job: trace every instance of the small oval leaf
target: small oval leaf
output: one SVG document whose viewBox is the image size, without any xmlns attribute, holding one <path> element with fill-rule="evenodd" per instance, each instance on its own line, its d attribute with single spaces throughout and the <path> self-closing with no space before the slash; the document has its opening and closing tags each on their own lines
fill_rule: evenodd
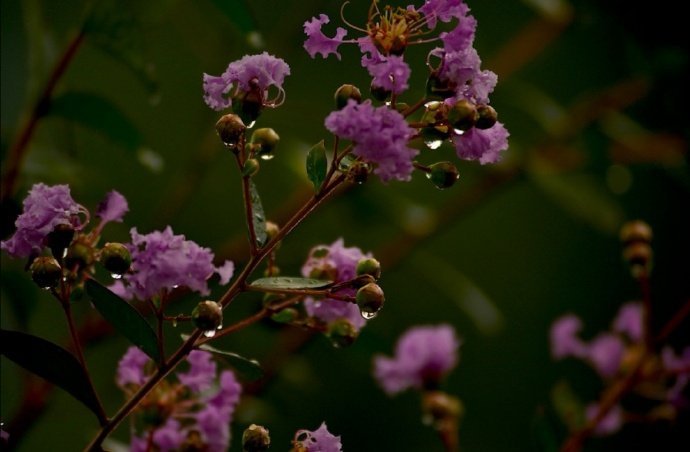
<svg viewBox="0 0 690 452">
<path fill-rule="evenodd" d="M 266 221 L 265 214 L 259 193 L 256 186 L 253 181 L 249 178 L 250 200 L 252 207 L 253 215 L 252 219 L 256 238 L 256 246 L 261 247 L 267 242 Z"/>
<path fill-rule="evenodd" d="M 161 362 L 156 335 L 152 327 L 140 313 L 126 301 L 93 279 L 88 279 L 85 284 L 86 291 L 95 307 L 111 325 L 156 362 Z"/>
<path fill-rule="evenodd" d="M 100 405 L 86 374 L 78 361 L 71 353 L 59 346 L 47 340 L 28 334 L 16 331 L 0 330 L 0 348 L 1 354 L 27 370 L 62 388 L 82 403 L 93 412 L 102 424 L 106 421 L 105 415 L 101 410 Z"/>
<path fill-rule="evenodd" d="M 306 163 L 306 169 L 309 180 L 313 183 L 315 192 L 319 193 L 321 186 L 327 175 L 327 157 L 326 157 L 324 141 L 322 140 L 311 148 L 308 153 Z"/>
<path fill-rule="evenodd" d="M 321 289 L 329 287 L 334 282 L 327 280 L 323 280 L 310 278 L 296 277 L 265 277 L 253 281 L 250 285 L 253 287 L 271 289 Z"/>
</svg>

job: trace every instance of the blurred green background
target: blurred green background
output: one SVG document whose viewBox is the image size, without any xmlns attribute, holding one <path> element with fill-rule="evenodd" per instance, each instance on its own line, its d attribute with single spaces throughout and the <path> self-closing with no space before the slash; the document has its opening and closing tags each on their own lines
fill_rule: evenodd
<svg viewBox="0 0 690 452">
<path fill-rule="evenodd" d="M 586 338 L 607 327 L 620 305 L 639 296 L 621 259 L 617 231 L 625 219 L 642 218 L 654 227 L 653 302 L 659 327 L 690 297 L 690 175 L 688 171 L 688 33 L 679 2 L 659 2 L 636 8 L 621 0 L 476 0 L 467 2 L 479 23 L 475 45 L 486 67 L 500 76 L 491 100 L 512 135 L 502 163 L 491 167 L 460 161 L 460 181 L 454 188 L 439 192 L 419 173 L 409 183 L 369 181 L 332 200 L 285 241 L 277 259 L 284 274 L 297 274 L 310 247 L 344 237 L 347 245 L 373 252 L 383 262 L 387 305 L 351 348 L 334 350 L 324 337 L 307 338 L 298 331 L 263 323 L 219 342 L 218 346 L 264 361 L 273 377 L 249 387 L 233 424 L 233 451 L 245 426 L 255 421 L 270 428 L 275 450 L 286 450 L 295 429 L 316 427 L 325 419 L 331 432 L 341 434 L 345 451 L 442 451 L 433 430 L 421 424 L 418 395 L 409 392 L 390 400 L 371 378 L 371 358 L 376 353 L 391 354 L 396 338 L 411 325 L 452 323 L 463 340 L 460 363 L 444 387 L 464 401 L 466 412 L 460 431 L 461 446 L 468 451 L 551 450 L 567 433 L 551 402 L 553 386 L 565 380 L 584 404 L 595 399 L 602 386 L 595 374 L 581 362 L 552 362 L 547 337 L 550 322 L 567 311 L 583 316 Z M 71 184 L 74 199 L 91 209 L 112 188 L 126 195 L 131 208 L 123 224 L 109 225 L 103 239 L 127 241 L 130 226 L 144 233 L 167 226 L 240 265 L 247 259 L 238 172 L 231 154 L 222 147 L 212 127 L 218 116 L 202 102 L 201 73 L 220 75 L 231 60 L 265 50 L 286 60 L 291 66 L 285 105 L 262 115 L 257 126 L 272 127 L 282 136 L 275 160 L 265 163 L 256 179 L 269 217 L 280 224 L 308 197 L 312 188 L 304 172 L 305 153 L 314 142 L 329 138 L 322 120 L 331 111 L 333 91 L 342 84 L 370 85 L 356 47 L 341 48 L 342 59 L 311 59 L 303 48 L 302 22 L 322 12 L 330 15 L 329 35 L 339 26 L 340 1 L 290 0 L 225 0 L 122 2 L 3 0 L 1 16 L 1 131 L 3 172 L 11 149 L 57 63 L 81 29 L 86 34 L 56 87 L 30 142 L 13 192 L 3 207 L 3 234 L 30 186 L 36 182 Z M 57 302 L 33 286 L 21 263 L 2 255 L 2 328 L 23 330 L 64 344 L 67 330 Z M 40 416 L 21 440 L 18 450 L 80 450 L 96 432 L 97 424 L 89 412 L 63 392 L 55 390 Z M 127 348 L 126 342 L 108 331 L 96 330 L 86 353 L 109 414 L 124 401 L 113 380 L 117 361 Z M 614 437 L 588 442 L 588 450 L 665 450 L 683 429 L 678 425 L 632 425 Z M 3 357 L 1 418 L 9 423 L 34 381 Z M 411 48 L 406 57 L 413 70 L 410 89 L 401 100 L 415 102 L 423 92 L 425 50 Z M 234 304 L 227 317 L 238 318 L 257 309 L 260 298 L 250 293 Z M 456 159 L 450 145 L 420 154 L 422 163 Z M 364 24 L 368 2 L 354 0 L 345 11 L 350 22 Z M 98 317 L 86 301 L 75 308 L 82 322 Z M 689 343 L 687 322 L 669 339 L 678 346 Z M 187 312 L 196 301 L 192 297 L 173 306 L 170 312 Z M 126 426 L 112 437 L 127 443 Z M 172 328 L 168 334 L 170 351 L 178 342 Z"/>
</svg>

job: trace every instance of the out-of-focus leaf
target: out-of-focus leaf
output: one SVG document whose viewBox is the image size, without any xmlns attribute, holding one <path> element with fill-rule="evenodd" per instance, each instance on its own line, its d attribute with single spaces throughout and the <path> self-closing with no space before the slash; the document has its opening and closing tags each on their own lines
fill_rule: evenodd
<svg viewBox="0 0 690 452">
<path fill-rule="evenodd" d="M 68 92 L 61 95 L 52 101 L 50 109 L 50 114 L 71 120 L 101 133 L 109 139 L 127 149 L 131 151 L 136 151 L 142 146 L 142 136 L 137 128 L 123 113 L 119 108 L 106 98 L 88 92 Z"/>
<path fill-rule="evenodd" d="M 260 247 L 264 245 L 267 241 L 266 222 L 265 214 L 260 196 L 256 186 L 253 181 L 249 178 L 250 200 L 252 206 L 253 216 L 252 220 L 256 238 L 256 245 Z"/>
<path fill-rule="evenodd" d="M 534 184 L 538 187 L 556 203 L 573 217 L 586 223 L 598 230 L 610 234 L 616 234 L 624 217 L 623 209 L 607 191 L 604 185 L 599 183 L 590 175 L 584 174 L 562 175 L 553 175 L 531 172 L 530 177 Z"/>
<path fill-rule="evenodd" d="M 562 421 L 571 431 L 580 428 L 585 423 L 583 404 L 566 381 L 561 381 L 553 387 L 551 394 L 551 400 L 554 408 L 559 417 Z"/>
<path fill-rule="evenodd" d="M 131 342 L 142 350 L 156 362 L 160 362 L 161 358 L 159 353 L 156 334 L 148 322 L 134 307 L 111 291 L 93 279 L 88 279 L 85 284 L 85 289 L 91 300 L 96 308 L 111 325 Z"/>
<path fill-rule="evenodd" d="M 318 194 L 327 174 L 327 157 L 326 157 L 324 141 L 322 140 L 309 150 L 306 161 L 306 169 L 309 180 L 313 183 L 315 192 Z"/>
<path fill-rule="evenodd" d="M 503 326 L 503 316 L 494 303 L 485 293 L 463 274 L 448 263 L 428 253 L 422 251 L 417 253 L 411 261 L 415 263 L 418 273 L 435 287 L 442 291 L 449 297 L 456 302 L 457 306 L 473 321 L 479 331 L 487 335 L 497 333 Z"/>
<path fill-rule="evenodd" d="M 257 288 L 276 289 L 320 289 L 325 288 L 332 284 L 332 281 L 309 278 L 295 277 L 265 277 L 253 281 L 250 285 Z"/>
<path fill-rule="evenodd" d="M 573 10 L 572 6 L 568 0 L 523 0 L 523 2 L 535 9 L 537 12 L 550 19 L 559 22 L 567 21 L 571 17 Z"/>
<path fill-rule="evenodd" d="M 213 353 L 222 357 L 246 380 L 252 381 L 261 378 L 264 373 L 259 362 L 256 360 L 247 358 L 236 353 L 218 349 L 207 344 L 199 345 L 199 349 Z M 189 335 L 182 334 L 181 336 L 184 341 L 189 339 Z"/>
<path fill-rule="evenodd" d="M 27 275 L 23 275 L 9 270 L 2 272 L 0 278 L 3 294 L 3 300 L 8 302 L 12 309 L 16 318 L 17 322 L 21 328 L 26 328 L 31 315 L 37 305 L 36 286 Z"/>
<path fill-rule="evenodd" d="M 138 2 L 115 0 L 99 0 L 92 3 L 83 26 L 83 30 L 89 41 L 127 66 L 141 82 L 152 96 L 158 91 L 158 85 L 154 75 L 154 67 L 144 52 L 145 47 L 142 28 L 135 16 Z"/>
<path fill-rule="evenodd" d="M 247 34 L 257 29 L 256 22 L 246 0 L 212 0 L 212 2 L 222 13 L 226 15 L 231 22 L 237 26 L 242 33 Z"/>
<path fill-rule="evenodd" d="M 29 371 L 43 378 L 68 392 L 93 412 L 101 423 L 105 422 L 104 416 L 100 409 L 97 397 L 92 388 L 85 372 L 75 357 L 65 349 L 47 340 L 28 334 L 16 331 L 0 330 L 0 347 L 2 355 Z"/>
</svg>

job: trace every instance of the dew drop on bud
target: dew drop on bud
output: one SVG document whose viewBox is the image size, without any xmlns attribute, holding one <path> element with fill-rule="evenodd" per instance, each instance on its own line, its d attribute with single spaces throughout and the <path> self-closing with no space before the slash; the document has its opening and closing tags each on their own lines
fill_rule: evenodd
<svg viewBox="0 0 690 452">
<path fill-rule="evenodd" d="M 363 318 L 367 320 L 370 320 L 376 317 L 378 313 L 379 312 L 370 312 L 362 310 L 360 313 Z"/>
<path fill-rule="evenodd" d="M 434 140 L 425 140 L 424 142 L 426 146 L 430 149 L 434 150 L 439 148 L 442 145 L 443 141 L 441 140 L 436 139 Z"/>
<path fill-rule="evenodd" d="M 208 338 L 211 338 L 215 336 L 216 332 L 216 330 L 207 330 L 203 332 L 203 335 Z"/>
<path fill-rule="evenodd" d="M 252 128 L 256 123 L 255 119 L 254 121 L 252 121 L 245 127 L 249 128 Z"/>
<path fill-rule="evenodd" d="M 111 277 L 114 279 L 121 279 L 122 277 L 122 275 L 117 273 L 111 273 Z"/>
<path fill-rule="evenodd" d="M 274 158 L 274 155 L 272 154 L 263 154 L 259 156 L 261 157 L 260 158 L 265 161 L 268 161 Z"/>
</svg>

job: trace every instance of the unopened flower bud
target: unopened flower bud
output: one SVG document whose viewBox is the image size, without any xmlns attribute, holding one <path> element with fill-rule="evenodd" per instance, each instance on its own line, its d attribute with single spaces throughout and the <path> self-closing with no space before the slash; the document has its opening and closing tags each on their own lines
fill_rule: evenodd
<svg viewBox="0 0 690 452">
<path fill-rule="evenodd" d="M 251 424 L 248 428 L 244 430 L 242 437 L 243 450 L 246 452 L 262 452 L 267 450 L 270 446 L 270 439 L 269 432 L 265 427 L 254 424 Z"/>
<path fill-rule="evenodd" d="M 476 122 L 475 127 L 479 129 L 488 129 L 494 126 L 497 121 L 497 113 L 495 109 L 489 105 L 481 105 L 477 107 L 477 111 L 478 117 Z"/>
<path fill-rule="evenodd" d="M 424 414 L 425 423 L 436 425 L 450 419 L 457 419 L 461 416 L 463 408 L 459 399 L 441 391 L 429 391 L 423 393 L 422 404 L 422 410 Z"/>
<path fill-rule="evenodd" d="M 376 283 L 376 280 L 372 275 L 368 274 L 358 275 L 355 279 L 354 278 L 351 282 L 352 287 L 358 289 L 368 284 L 372 283 Z"/>
<path fill-rule="evenodd" d="M 453 128 L 462 131 L 466 131 L 473 127 L 478 119 L 478 115 L 476 106 L 464 98 L 455 103 L 448 113 L 448 120 Z"/>
<path fill-rule="evenodd" d="M 191 430 L 187 433 L 187 437 L 180 447 L 180 452 L 201 452 L 205 451 L 209 447 L 205 443 L 199 431 L 195 430 Z"/>
<path fill-rule="evenodd" d="M 364 318 L 369 319 L 375 317 L 382 307 L 385 301 L 384 292 L 376 283 L 369 283 L 359 289 L 356 294 L 355 299 L 361 313 Z"/>
<path fill-rule="evenodd" d="M 648 270 L 651 262 L 652 250 L 648 243 L 640 242 L 633 242 L 625 247 L 623 251 L 623 257 L 629 264 L 633 273 L 633 276 L 637 277 L 642 272 Z"/>
<path fill-rule="evenodd" d="M 391 91 L 387 90 L 383 87 L 375 86 L 372 84 L 370 88 L 370 90 L 371 96 L 375 99 L 379 101 L 384 101 L 391 95 Z"/>
<path fill-rule="evenodd" d="M 636 220 L 625 223 L 622 227 L 620 233 L 620 240 L 625 244 L 630 244 L 634 242 L 651 243 L 653 235 L 652 229 L 646 222 L 639 220 Z"/>
<path fill-rule="evenodd" d="M 342 318 L 336 320 L 329 324 L 327 335 L 335 347 L 340 348 L 350 346 L 356 340 L 358 333 L 352 323 L 346 319 Z"/>
<path fill-rule="evenodd" d="M 243 176 L 253 177 L 260 169 L 260 165 L 257 159 L 247 159 L 244 164 L 242 171 Z"/>
<path fill-rule="evenodd" d="M 91 245 L 88 244 L 83 241 L 77 240 L 71 244 L 67 251 L 64 261 L 67 270 L 84 269 L 90 266 L 94 261 L 94 251 Z"/>
<path fill-rule="evenodd" d="M 277 145 L 280 139 L 279 135 L 271 128 L 258 128 L 252 135 L 251 142 L 259 148 L 255 151 L 259 157 L 264 160 L 270 160 L 273 156 L 273 152 Z"/>
<path fill-rule="evenodd" d="M 426 87 L 427 98 L 432 99 L 446 99 L 453 96 L 455 94 L 455 90 L 451 87 L 447 81 L 442 81 L 436 72 L 432 72 L 432 73 L 427 80 Z"/>
<path fill-rule="evenodd" d="M 56 287 L 59 283 L 62 276 L 62 270 L 58 262 L 54 257 L 46 256 L 40 256 L 35 258 L 30 267 L 31 275 L 35 283 L 40 287 L 46 289 Z"/>
<path fill-rule="evenodd" d="M 208 300 L 199 303 L 192 312 L 192 319 L 196 327 L 203 331 L 214 331 L 218 329 L 222 326 L 223 314 L 221 305 L 214 301 Z"/>
<path fill-rule="evenodd" d="M 267 236 L 269 240 L 271 240 L 277 236 L 277 235 L 280 230 L 279 226 L 275 223 L 271 221 L 266 221 L 265 227 Z"/>
<path fill-rule="evenodd" d="M 226 114 L 219 119 L 216 124 L 215 127 L 221 140 L 225 146 L 231 149 L 236 149 L 245 132 L 246 127 L 242 119 L 238 115 L 232 114 Z"/>
<path fill-rule="evenodd" d="M 232 106 L 233 112 L 237 114 L 243 121 L 251 127 L 261 113 L 263 106 L 263 101 L 260 89 L 253 89 L 247 92 L 242 92 L 237 96 L 232 99 Z"/>
<path fill-rule="evenodd" d="M 100 261 L 104 268 L 114 275 L 122 275 L 128 271 L 132 261 L 130 253 L 126 246 L 120 243 L 106 243 L 100 253 Z"/>
<path fill-rule="evenodd" d="M 381 265 L 379 261 L 374 258 L 363 258 L 357 263 L 356 268 L 356 275 L 371 275 L 375 279 L 379 279 L 381 275 Z"/>
<path fill-rule="evenodd" d="M 295 321 L 295 320 L 299 318 L 299 312 L 294 308 L 288 307 L 272 315 L 271 318 L 274 321 L 278 323 L 291 323 Z"/>
<path fill-rule="evenodd" d="M 51 249 L 53 256 L 59 259 L 63 257 L 65 249 L 71 244 L 75 234 L 74 228 L 68 224 L 59 224 L 46 236 L 46 244 Z"/>
<path fill-rule="evenodd" d="M 459 173 L 456 167 L 453 163 L 446 161 L 433 163 L 429 168 L 431 170 L 427 173 L 427 177 L 437 188 L 442 189 L 448 188 L 454 185 L 459 178 Z"/>
<path fill-rule="evenodd" d="M 360 90 L 356 86 L 349 84 L 344 84 L 337 89 L 335 93 L 335 98 L 336 108 L 339 110 L 345 107 L 350 99 L 352 99 L 359 103 L 361 102 L 362 98 Z"/>
<path fill-rule="evenodd" d="M 366 182 L 370 171 L 369 165 L 364 162 L 354 162 L 348 170 L 347 174 L 347 178 L 353 182 L 358 184 L 362 184 Z"/>
</svg>

